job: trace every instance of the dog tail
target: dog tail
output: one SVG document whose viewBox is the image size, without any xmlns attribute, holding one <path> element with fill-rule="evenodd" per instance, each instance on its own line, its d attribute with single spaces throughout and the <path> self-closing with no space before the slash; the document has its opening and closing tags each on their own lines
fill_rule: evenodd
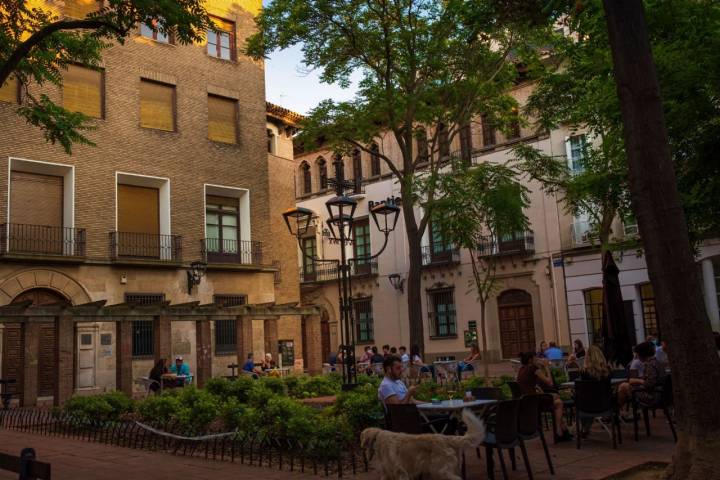
<svg viewBox="0 0 720 480">
<path fill-rule="evenodd" d="M 462 417 L 463 421 L 467 427 L 467 431 L 464 437 L 462 437 L 464 445 L 468 447 L 476 447 L 485 440 L 486 430 L 484 422 L 471 412 L 471 410 L 466 408 L 462 413 Z"/>
</svg>

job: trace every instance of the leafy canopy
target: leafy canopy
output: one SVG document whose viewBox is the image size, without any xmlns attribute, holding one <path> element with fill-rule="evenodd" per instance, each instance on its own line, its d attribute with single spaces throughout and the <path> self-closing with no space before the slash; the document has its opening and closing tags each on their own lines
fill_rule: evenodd
<svg viewBox="0 0 720 480">
<path fill-rule="evenodd" d="M 56 104 L 44 92 L 36 96 L 33 84 L 41 87 L 48 84 L 62 86 L 62 73 L 69 64 L 77 63 L 92 67 L 97 66 L 101 60 L 103 50 L 116 42 L 122 44 L 139 23 L 145 23 L 162 32 L 171 32 L 178 43 L 185 44 L 203 40 L 205 32 L 212 24 L 203 5 L 204 0 L 106 0 L 103 7 L 81 19 L 65 17 L 50 8 L 49 4 L 19 0 L 0 0 L 0 86 L 13 76 L 21 83 L 23 103 L 17 111 L 29 123 L 42 129 L 47 141 L 60 144 L 69 154 L 74 143 L 93 145 L 84 132 L 93 128 L 90 118 L 80 113 L 71 112 Z"/>
</svg>

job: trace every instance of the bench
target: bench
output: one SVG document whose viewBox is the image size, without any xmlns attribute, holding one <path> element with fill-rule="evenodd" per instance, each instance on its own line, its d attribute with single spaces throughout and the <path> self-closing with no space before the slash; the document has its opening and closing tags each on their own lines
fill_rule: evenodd
<svg viewBox="0 0 720 480">
<path fill-rule="evenodd" d="M 19 474 L 19 480 L 51 480 L 51 465 L 48 463 L 37 461 L 34 449 L 30 448 L 26 448 L 21 451 L 20 456 L 16 456 L 4 453 L 0 453 L 0 470 L 3 470 Z"/>
</svg>

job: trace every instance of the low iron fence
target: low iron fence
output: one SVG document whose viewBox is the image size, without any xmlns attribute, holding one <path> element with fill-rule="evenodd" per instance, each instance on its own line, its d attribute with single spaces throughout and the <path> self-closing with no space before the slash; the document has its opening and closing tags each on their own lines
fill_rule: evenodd
<svg viewBox="0 0 720 480">
<path fill-rule="evenodd" d="M 222 461 L 236 462 L 245 465 L 321 475 L 342 477 L 368 471 L 368 460 L 358 445 L 347 443 L 340 434 L 332 438 L 316 438 L 305 442 L 288 436 L 268 435 L 258 431 L 242 432 L 190 434 L 175 422 L 148 425 L 132 420 L 123 420 L 115 422 L 101 421 L 54 411 L 18 408 L 0 411 L 0 429 L 4 429 L 102 443 L 114 446 Z"/>
</svg>

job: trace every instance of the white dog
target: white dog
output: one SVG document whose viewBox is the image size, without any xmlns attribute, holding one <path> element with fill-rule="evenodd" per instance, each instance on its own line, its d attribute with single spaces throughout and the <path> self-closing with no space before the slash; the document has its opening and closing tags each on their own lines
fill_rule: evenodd
<svg viewBox="0 0 720 480">
<path fill-rule="evenodd" d="M 485 438 L 485 424 L 466 408 L 461 415 L 468 429 L 465 436 L 455 436 L 436 434 L 411 435 L 372 428 L 365 429 L 361 434 L 361 447 L 369 452 L 370 458 L 376 457 L 381 470 L 383 480 L 410 480 L 418 478 L 422 475 L 422 480 L 461 480 L 460 471 L 462 460 L 462 453 L 465 449 L 477 447 Z"/>
</svg>

